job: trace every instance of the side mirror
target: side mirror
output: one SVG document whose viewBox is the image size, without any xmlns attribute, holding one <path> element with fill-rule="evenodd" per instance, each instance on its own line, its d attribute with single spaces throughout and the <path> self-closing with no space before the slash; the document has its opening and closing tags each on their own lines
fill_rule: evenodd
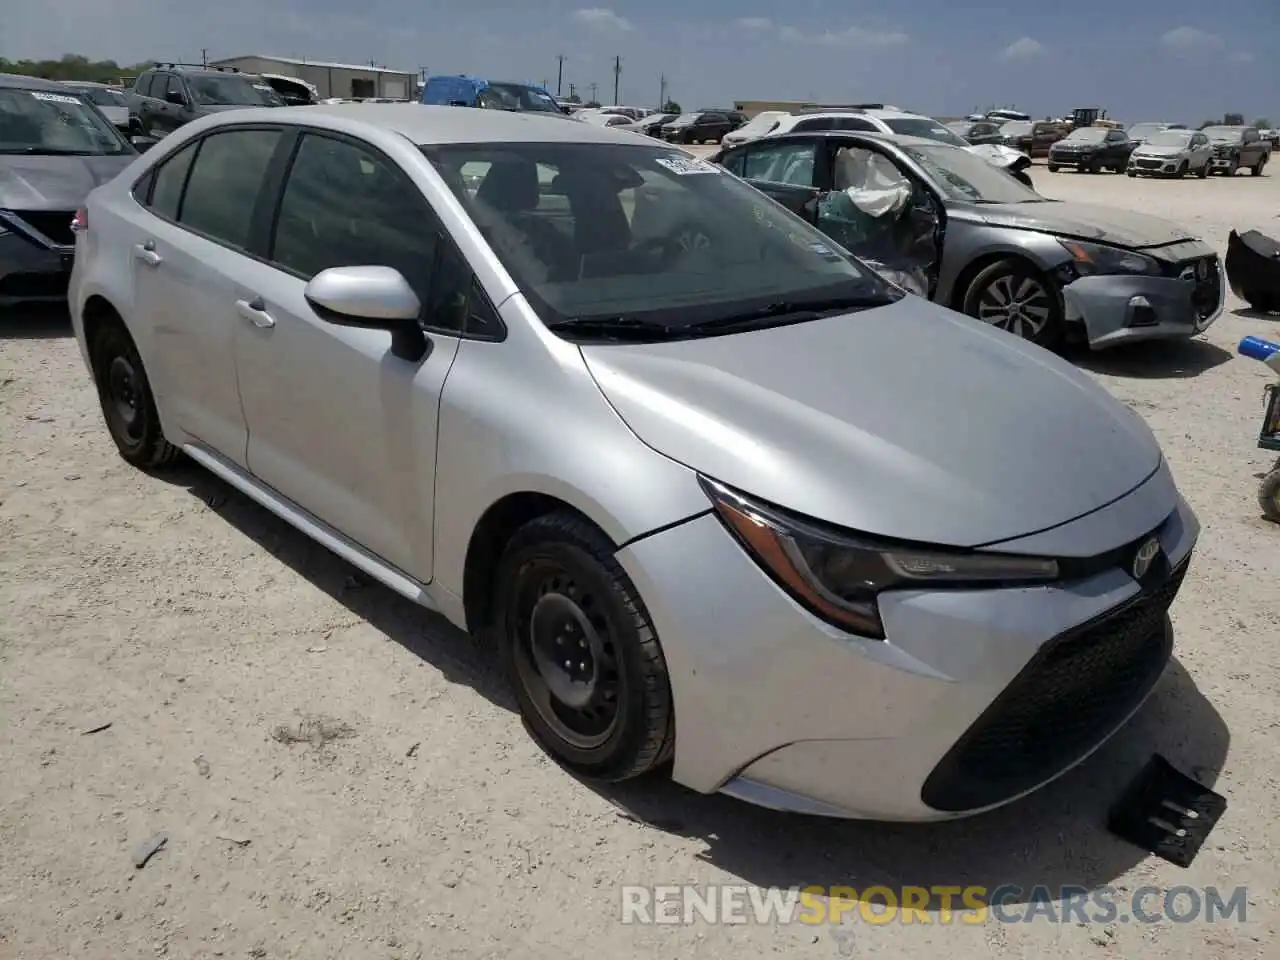
<svg viewBox="0 0 1280 960">
<path fill-rule="evenodd" d="M 416 363 L 428 354 L 430 345 L 419 323 L 422 307 L 421 302 L 402 274 L 393 268 L 382 266 L 331 267 L 314 276 L 305 287 L 304 296 L 320 318 L 335 325 L 388 330 L 392 333 L 392 354 Z"/>
<path fill-rule="evenodd" d="M 179 91 L 167 91 L 164 98 L 167 103 L 179 106 L 186 106 L 187 102 L 185 96 Z"/>
<path fill-rule="evenodd" d="M 130 142 L 134 148 L 141 152 L 145 152 L 157 143 L 157 139 L 149 136 L 139 135 L 134 135 L 129 138 Z"/>
</svg>

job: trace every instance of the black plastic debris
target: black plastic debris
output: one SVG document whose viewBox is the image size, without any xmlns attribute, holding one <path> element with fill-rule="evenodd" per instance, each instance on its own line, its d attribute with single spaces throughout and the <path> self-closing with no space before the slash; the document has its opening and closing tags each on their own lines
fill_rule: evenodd
<svg viewBox="0 0 1280 960">
<path fill-rule="evenodd" d="M 168 840 L 168 833 L 161 832 L 154 835 L 142 843 L 136 848 L 133 856 L 135 867 L 141 869 L 159 850 L 165 846 Z"/>
<path fill-rule="evenodd" d="M 1191 864 L 1226 808 L 1226 799 L 1177 769 L 1159 754 L 1153 756 L 1111 809 L 1107 828 L 1115 835 L 1167 861 L 1184 868 Z"/>
</svg>

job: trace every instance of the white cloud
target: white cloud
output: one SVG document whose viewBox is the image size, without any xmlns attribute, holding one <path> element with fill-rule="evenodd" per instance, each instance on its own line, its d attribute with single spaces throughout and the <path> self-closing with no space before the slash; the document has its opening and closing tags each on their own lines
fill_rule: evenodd
<svg viewBox="0 0 1280 960">
<path fill-rule="evenodd" d="M 1038 58 L 1047 52 L 1045 46 L 1034 38 L 1024 36 L 1011 43 L 1001 52 L 1000 57 L 1007 60 L 1023 61 Z"/>
<path fill-rule="evenodd" d="M 585 8 L 574 11 L 573 16 L 576 20 L 589 26 L 596 28 L 626 32 L 634 29 L 632 23 L 609 8 Z"/>
<path fill-rule="evenodd" d="M 745 30 L 756 31 L 772 30 L 773 25 L 772 21 L 766 17 L 744 17 L 736 20 L 735 22 L 738 27 Z"/>
<path fill-rule="evenodd" d="M 853 27 L 840 31 L 828 31 L 818 34 L 807 34 L 791 26 L 787 26 L 780 29 L 780 37 L 787 41 L 843 48 L 880 48 L 904 45 L 910 41 L 908 35 L 899 31 L 886 30 L 882 31 Z"/>
<path fill-rule="evenodd" d="M 1246 51 L 1238 51 L 1231 54 L 1230 59 L 1234 62 L 1244 64 L 1253 62 L 1254 58 L 1254 54 Z"/>
<path fill-rule="evenodd" d="M 1161 35 L 1158 43 L 1167 50 L 1178 52 L 1185 52 L 1213 48 L 1220 48 L 1224 45 L 1222 39 L 1217 35 L 1196 27 L 1186 26 L 1182 26 L 1172 29 Z"/>
</svg>

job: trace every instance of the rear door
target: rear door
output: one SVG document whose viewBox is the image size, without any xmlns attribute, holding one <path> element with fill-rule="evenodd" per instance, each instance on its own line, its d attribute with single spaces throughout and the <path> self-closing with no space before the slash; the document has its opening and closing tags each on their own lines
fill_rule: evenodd
<svg viewBox="0 0 1280 960">
<path fill-rule="evenodd" d="M 819 169 L 818 140 L 809 138 L 789 139 L 774 141 L 756 141 L 725 154 L 722 162 L 726 167 L 781 204 L 811 223 L 817 222 L 817 201 L 826 171 Z"/>
</svg>

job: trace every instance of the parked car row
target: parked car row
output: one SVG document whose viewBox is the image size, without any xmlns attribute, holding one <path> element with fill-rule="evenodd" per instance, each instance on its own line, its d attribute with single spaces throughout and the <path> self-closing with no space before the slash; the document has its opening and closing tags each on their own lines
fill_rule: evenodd
<svg viewBox="0 0 1280 960">
<path fill-rule="evenodd" d="M 1270 159 L 1271 146 L 1253 127 L 1220 125 L 1194 130 L 1170 125 L 1147 133 L 1092 127 L 1078 128 L 1050 148 L 1047 164 L 1050 173 L 1065 168 L 1095 174 L 1108 170 L 1130 176 L 1206 177 L 1213 173 L 1231 176 L 1241 169 L 1247 169 L 1255 176 L 1261 175 Z"/>
<path fill-rule="evenodd" d="M 1137 326 L 1205 325 L 1219 309 L 1176 272 L 1217 264 L 1212 249 L 1161 220 L 1117 213 L 1101 237 L 1088 209 L 1048 203 L 961 147 L 931 139 L 857 130 L 791 132 L 728 148 L 715 164 L 601 125 L 418 105 L 336 105 L 210 114 L 173 132 L 130 168 L 92 191 L 77 214 L 70 306 L 77 342 L 118 454 L 137 469 L 160 470 L 185 455 L 395 592 L 440 613 L 496 651 L 529 732 L 553 758 L 580 776 L 614 782 L 661 770 L 689 788 L 806 814 L 918 821 L 960 817 L 1005 804 L 1055 780 L 1122 728 L 1157 685 L 1173 653 L 1170 608 L 1185 577 L 1200 530 L 1144 420 L 1082 371 L 1033 343 L 1077 320 L 1102 342 L 1118 335 L 1117 290 L 1147 293 L 1154 315 L 1127 317 Z M 918 261 L 937 303 L 907 293 L 848 251 L 894 249 Z"/>
</svg>

